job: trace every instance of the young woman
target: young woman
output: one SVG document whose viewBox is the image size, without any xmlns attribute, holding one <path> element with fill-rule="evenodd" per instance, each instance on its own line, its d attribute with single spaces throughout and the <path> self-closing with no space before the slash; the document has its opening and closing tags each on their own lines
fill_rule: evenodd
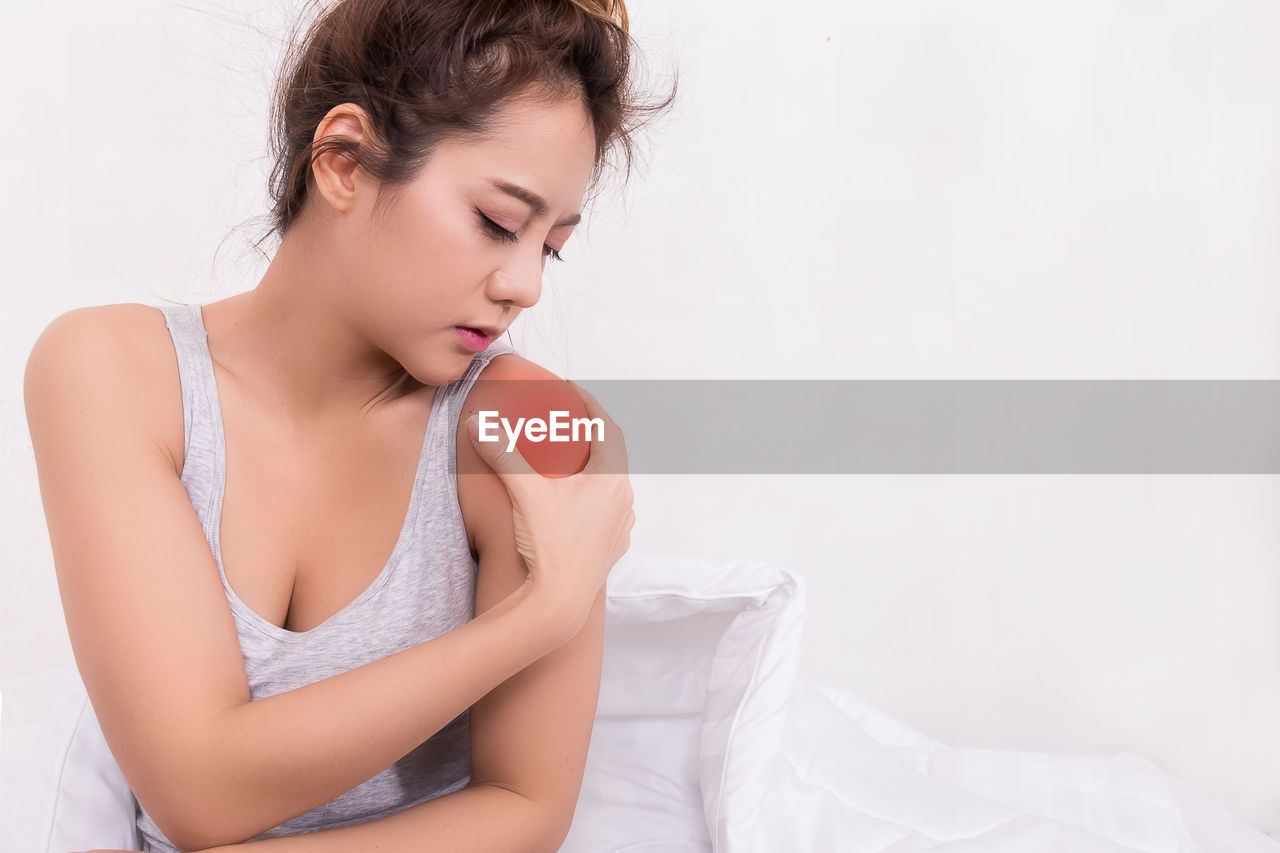
<svg viewBox="0 0 1280 853">
<path fill-rule="evenodd" d="M 596 0 L 343 0 L 318 16 L 279 81 L 273 117 L 279 154 L 272 183 L 279 246 L 256 289 L 205 305 L 111 305 L 73 310 L 54 319 L 36 342 L 26 367 L 25 400 L 65 615 L 75 658 L 110 748 L 136 797 L 143 849 L 554 851 L 567 834 L 579 791 L 599 687 L 606 574 L 628 546 L 633 517 L 622 434 L 590 395 L 522 358 L 495 338 L 538 299 L 546 260 L 563 251 L 608 151 L 627 140 L 642 107 L 629 97 L 627 17 L 622 3 Z M 500 444 L 475 441 L 465 416 L 485 409 L 516 418 L 561 410 L 604 423 L 604 441 L 521 445 L 534 466 Z"/>
</svg>

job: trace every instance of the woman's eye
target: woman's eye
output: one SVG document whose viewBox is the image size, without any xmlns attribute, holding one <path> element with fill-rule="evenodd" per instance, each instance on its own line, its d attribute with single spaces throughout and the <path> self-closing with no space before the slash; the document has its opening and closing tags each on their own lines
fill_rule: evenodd
<svg viewBox="0 0 1280 853">
<path fill-rule="evenodd" d="M 477 209 L 482 225 L 494 236 L 505 241 L 513 243 L 518 242 L 518 236 L 513 232 L 507 231 L 483 213 Z"/>
<path fill-rule="evenodd" d="M 518 235 L 503 228 L 477 208 L 476 212 L 479 217 L 484 228 L 494 237 L 510 243 L 518 243 Z M 563 257 L 553 248 L 544 244 L 544 256 L 549 256 L 554 261 L 564 261 Z"/>
</svg>

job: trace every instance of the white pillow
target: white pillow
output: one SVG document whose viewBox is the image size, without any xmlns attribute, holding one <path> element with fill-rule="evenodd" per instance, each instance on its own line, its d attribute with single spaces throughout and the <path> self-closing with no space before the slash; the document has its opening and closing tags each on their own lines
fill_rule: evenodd
<svg viewBox="0 0 1280 853">
<path fill-rule="evenodd" d="M 136 802 L 108 747 L 75 665 L 61 667 L 0 684 L 0 838 L 7 840 L 6 850 L 51 853 L 97 849 L 141 849 L 135 825 Z"/>
<path fill-rule="evenodd" d="M 609 575 L 601 692 L 577 810 L 561 853 L 596 853 L 607 850 L 647 853 L 747 849 L 785 728 L 790 695 L 797 676 L 804 618 L 803 579 L 788 570 L 759 563 L 634 555 L 627 554 Z"/>
<path fill-rule="evenodd" d="M 788 702 L 798 669 L 804 612 L 803 581 L 790 571 L 757 563 L 627 554 L 609 575 L 601 691 L 579 801 L 562 853 L 688 853 L 718 849 L 746 849 L 786 723 Z M 15 851 L 58 853 L 96 849 L 140 849 L 135 826 L 136 803 L 108 748 L 76 668 L 71 665 L 0 685 L 0 832 Z"/>
</svg>

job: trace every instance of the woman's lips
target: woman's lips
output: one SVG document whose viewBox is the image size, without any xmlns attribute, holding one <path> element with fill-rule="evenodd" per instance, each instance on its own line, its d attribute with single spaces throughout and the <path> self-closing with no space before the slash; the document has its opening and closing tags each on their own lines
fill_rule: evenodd
<svg viewBox="0 0 1280 853">
<path fill-rule="evenodd" d="M 461 342 L 465 347 L 474 352 L 481 352 L 488 346 L 491 340 L 491 336 L 486 334 L 484 330 L 461 326 L 455 326 L 455 332 Z"/>
</svg>

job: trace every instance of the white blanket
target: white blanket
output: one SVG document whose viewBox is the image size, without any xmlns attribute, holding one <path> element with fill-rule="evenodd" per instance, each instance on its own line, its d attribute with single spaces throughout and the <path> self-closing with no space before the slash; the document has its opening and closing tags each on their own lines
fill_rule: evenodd
<svg viewBox="0 0 1280 853">
<path fill-rule="evenodd" d="M 852 693 L 801 681 L 792 694 L 790 720 L 751 844 L 737 849 L 758 851 L 825 850 L 849 853 L 903 853 L 920 850 L 1091 853 L 1280 853 L 1280 842 L 1248 826 L 1148 760 L 1130 753 L 1079 756 L 996 749 L 953 748 L 932 740 L 858 700 Z"/>
<path fill-rule="evenodd" d="M 1009 750 L 950 747 L 865 704 L 852 693 L 797 678 L 805 602 L 803 580 L 788 570 L 763 565 L 630 556 L 611 575 L 605 676 L 580 807 L 562 853 L 612 850 L 645 853 L 664 851 L 898 853 L 925 850 L 978 853 L 1280 853 L 1280 842 L 1252 828 L 1148 760 L 1131 753 L 1077 756 Z"/>
</svg>

